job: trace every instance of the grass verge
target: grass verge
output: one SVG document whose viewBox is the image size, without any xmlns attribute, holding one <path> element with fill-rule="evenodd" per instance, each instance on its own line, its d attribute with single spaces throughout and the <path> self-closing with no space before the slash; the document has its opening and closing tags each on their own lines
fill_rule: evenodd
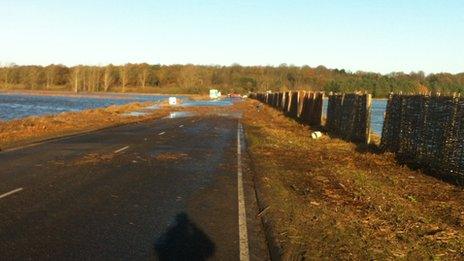
<svg viewBox="0 0 464 261">
<path fill-rule="evenodd" d="M 270 222 L 272 233 L 283 251 L 282 255 L 284 259 L 431 259 L 464 259 L 464 193 L 462 189 L 455 186 L 397 164 L 392 154 L 376 154 L 352 144 L 326 135 L 317 140 L 311 140 L 309 128 L 283 116 L 280 112 L 266 106 L 259 112 L 256 107 L 257 101 L 249 101 L 240 105 L 244 113 L 243 121 L 245 128 L 248 149 L 254 166 L 256 183 L 266 199 L 266 209 L 263 213 Z"/>
</svg>

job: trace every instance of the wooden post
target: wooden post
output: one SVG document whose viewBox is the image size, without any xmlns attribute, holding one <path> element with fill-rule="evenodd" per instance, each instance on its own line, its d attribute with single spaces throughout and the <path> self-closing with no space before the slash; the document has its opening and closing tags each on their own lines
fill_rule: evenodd
<svg viewBox="0 0 464 261">
<path fill-rule="evenodd" d="M 281 106 L 280 110 L 285 111 L 286 97 L 286 92 L 282 92 Z"/>
<path fill-rule="evenodd" d="M 366 104 L 366 109 L 365 107 L 366 113 L 366 126 L 365 139 L 365 143 L 368 144 L 370 143 L 371 129 L 371 113 L 372 95 L 370 94 L 365 94 Z"/>
<path fill-rule="evenodd" d="M 287 92 L 288 97 L 287 95 L 288 100 L 286 104 L 285 112 L 287 113 L 291 111 L 290 110 L 292 102 L 292 91 L 291 91 Z"/>
<path fill-rule="evenodd" d="M 301 91 L 299 92 L 298 93 L 298 103 L 297 114 L 297 118 L 301 118 L 302 114 L 302 112 L 304 100 L 306 93 L 305 91 Z"/>
</svg>

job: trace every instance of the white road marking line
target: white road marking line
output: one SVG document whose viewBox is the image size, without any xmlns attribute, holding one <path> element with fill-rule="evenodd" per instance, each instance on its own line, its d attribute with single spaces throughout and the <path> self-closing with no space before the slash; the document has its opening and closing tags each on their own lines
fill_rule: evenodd
<svg viewBox="0 0 464 261">
<path fill-rule="evenodd" d="M 238 208 L 239 230 L 239 243 L 240 261 L 249 261 L 249 248 L 247 228 L 246 215 L 245 200 L 244 193 L 242 172 L 241 157 L 241 134 L 243 130 L 240 121 L 237 128 L 237 172 L 238 186 L 237 184 L 238 190 Z"/>
<path fill-rule="evenodd" d="M 8 196 L 21 191 L 23 190 L 23 188 L 19 188 L 14 190 L 13 190 L 9 192 L 5 193 L 1 195 L 0 194 L 0 199 Z"/>
<path fill-rule="evenodd" d="M 185 125 L 179 125 L 179 128 L 181 128 Z"/>
<path fill-rule="evenodd" d="M 162 135 L 166 133 L 164 132 L 162 132 L 157 135 Z"/>
<path fill-rule="evenodd" d="M 119 149 L 115 151 L 114 152 L 114 153 L 118 153 L 123 151 L 129 148 L 129 146 L 125 146 L 125 147 Z"/>
</svg>

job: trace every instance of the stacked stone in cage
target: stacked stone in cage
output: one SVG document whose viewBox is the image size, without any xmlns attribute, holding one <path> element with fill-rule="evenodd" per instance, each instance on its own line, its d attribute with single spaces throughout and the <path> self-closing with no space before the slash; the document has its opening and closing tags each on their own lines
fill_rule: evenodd
<svg viewBox="0 0 464 261">
<path fill-rule="evenodd" d="M 312 112 L 314 109 L 313 105 L 314 103 L 314 94 L 313 92 L 309 92 L 305 94 L 303 104 L 302 111 L 300 117 L 302 121 L 307 123 L 310 124 Z"/>
<path fill-rule="evenodd" d="M 278 104 L 278 95 L 280 94 L 276 93 L 273 93 L 272 103 L 271 106 L 274 106 L 272 107 L 276 108 Z"/>
<path fill-rule="evenodd" d="M 464 101 L 460 98 L 445 96 L 403 95 L 391 95 L 388 101 L 382 136 L 381 148 L 388 151 L 396 152 L 399 159 L 406 162 L 415 164 L 435 175 L 461 183 L 464 179 L 464 160 L 463 156 L 464 150 L 463 146 L 464 140 Z"/>
<path fill-rule="evenodd" d="M 420 153 L 422 138 L 422 131 L 424 123 L 424 114 L 421 110 L 425 103 L 423 97 L 416 95 L 411 96 L 405 96 L 403 100 L 401 115 L 398 156 L 404 161 L 412 163 L 415 163 L 420 160 L 418 156 Z"/>
<path fill-rule="evenodd" d="M 464 99 L 460 98 L 455 99 L 456 108 L 455 110 L 454 125 L 452 126 L 453 130 L 451 133 L 452 135 L 448 141 L 449 148 L 447 152 L 449 159 L 448 165 L 449 164 L 450 172 L 462 185 L 464 181 Z"/>
<path fill-rule="evenodd" d="M 355 133 L 356 128 L 355 126 L 356 124 L 358 107 L 358 100 L 355 94 L 345 94 L 343 100 L 342 100 L 340 116 L 339 124 L 337 127 L 337 133 L 344 139 L 349 140 L 357 135 Z"/>
<path fill-rule="evenodd" d="M 295 118 L 297 117 L 298 107 L 298 92 L 293 91 L 289 93 L 289 99 L 287 111 L 288 116 Z"/>
<path fill-rule="evenodd" d="M 353 93 L 349 94 L 333 94 L 329 95 L 329 101 L 328 105 L 326 126 L 329 131 L 338 135 L 343 139 L 351 141 L 369 143 L 370 139 L 370 95 L 364 94 Z"/>
<path fill-rule="evenodd" d="M 337 130 L 338 122 L 339 116 L 338 118 L 339 111 L 341 108 L 341 102 L 340 95 L 334 94 L 330 94 L 328 97 L 328 104 L 327 111 L 326 126 L 327 130 L 331 132 L 336 132 Z"/>
<path fill-rule="evenodd" d="M 308 123 L 313 126 L 320 126 L 322 123 L 322 113 L 323 107 L 324 93 L 320 92 L 313 94 L 313 105 L 312 109 Z"/>
</svg>

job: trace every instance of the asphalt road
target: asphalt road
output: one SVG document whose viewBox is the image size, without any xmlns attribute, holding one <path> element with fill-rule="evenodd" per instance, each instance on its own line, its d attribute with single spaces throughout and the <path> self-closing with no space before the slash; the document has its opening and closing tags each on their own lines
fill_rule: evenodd
<svg viewBox="0 0 464 261">
<path fill-rule="evenodd" d="M 213 115 L 164 119 L 112 128 L 86 134 L 54 140 L 32 146 L 9 151 L 0 152 L 0 251 L 2 260 L 157 260 L 202 260 L 206 259 L 229 260 L 239 260 L 249 256 L 250 260 L 267 260 L 268 254 L 257 211 L 251 176 L 243 167 L 244 200 L 246 213 L 245 220 L 239 218 L 239 193 L 238 140 L 237 136 L 239 121 L 237 115 Z M 243 227 L 239 228 L 239 224 L 245 223 L 245 234 Z"/>
</svg>

